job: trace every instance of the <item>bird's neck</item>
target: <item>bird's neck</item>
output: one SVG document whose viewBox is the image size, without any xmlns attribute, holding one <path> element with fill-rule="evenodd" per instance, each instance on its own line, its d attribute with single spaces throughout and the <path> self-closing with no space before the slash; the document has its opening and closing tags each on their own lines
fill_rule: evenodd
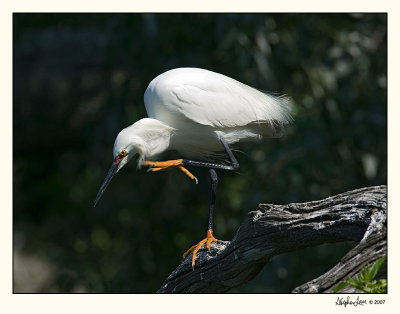
<svg viewBox="0 0 400 314">
<path fill-rule="evenodd" d="M 133 125 L 133 134 L 132 141 L 134 141 L 138 149 L 140 157 L 138 166 L 142 166 L 146 158 L 147 159 L 152 158 L 162 153 L 168 149 L 170 145 L 170 139 L 174 131 L 174 129 L 160 121 L 155 119 L 146 118 L 140 120 Z"/>
</svg>

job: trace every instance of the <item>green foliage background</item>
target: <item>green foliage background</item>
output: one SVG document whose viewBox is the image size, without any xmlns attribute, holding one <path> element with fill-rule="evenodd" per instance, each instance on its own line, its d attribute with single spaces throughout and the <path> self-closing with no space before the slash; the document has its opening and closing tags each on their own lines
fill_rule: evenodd
<svg viewBox="0 0 400 314">
<path fill-rule="evenodd" d="M 154 293 L 180 261 L 181 253 L 204 236 L 208 215 L 209 185 L 206 169 L 192 169 L 201 182 L 197 186 L 178 171 L 151 173 L 137 171 L 134 161 L 115 177 L 97 207 L 93 209 L 93 201 L 111 163 L 113 142 L 120 129 L 145 116 L 143 94 L 148 83 L 158 74 L 176 67 L 200 67 L 219 72 L 262 90 L 289 95 L 293 101 L 294 121 L 283 138 L 242 145 L 237 156 L 241 166 L 239 173 L 221 173 L 217 198 L 215 235 L 229 241 L 247 212 L 255 209 L 258 203 L 283 203 L 311 201 L 356 188 L 387 183 L 387 14 L 14 14 L 13 61 L 13 161 L 14 265 L 14 292 L 87 292 Z M 296 286 L 321 274 L 335 264 L 353 243 L 326 245 L 280 256 L 272 260 L 256 279 L 232 292 L 288 292 Z M 169 157 L 182 157 L 172 152 Z"/>
</svg>

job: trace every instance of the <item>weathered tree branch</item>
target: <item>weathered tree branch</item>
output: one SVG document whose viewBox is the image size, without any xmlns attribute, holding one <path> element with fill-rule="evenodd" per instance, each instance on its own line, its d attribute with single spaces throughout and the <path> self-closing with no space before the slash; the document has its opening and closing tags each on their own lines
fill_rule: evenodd
<svg viewBox="0 0 400 314">
<path fill-rule="evenodd" d="M 180 293 L 223 292 L 240 285 L 252 279 L 272 257 L 283 253 L 321 244 L 345 241 L 356 241 L 360 244 L 347 254 L 338 265 L 324 275 L 295 289 L 293 292 L 331 292 L 334 286 L 348 275 L 352 275 L 358 272 L 365 262 L 371 263 L 386 253 L 386 213 L 387 191 L 386 186 L 375 186 L 347 192 L 322 200 L 309 202 L 283 205 L 260 204 L 256 211 L 249 212 L 247 218 L 240 226 L 231 242 L 225 241 L 220 241 L 212 243 L 210 252 L 204 248 L 199 251 L 194 269 L 192 269 L 189 257 L 171 273 L 158 291 L 160 293 Z"/>
<path fill-rule="evenodd" d="M 366 240 L 360 242 L 357 246 L 346 254 L 337 265 L 321 276 L 296 288 L 291 292 L 296 293 L 332 293 L 334 288 L 348 276 L 352 277 L 358 273 L 364 265 L 371 264 L 381 257 L 386 255 L 387 245 L 386 232 L 371 235 Z M 350 293 L 359 292 L 357 289 L 349 286 L 339 291 L 342 293 Z M 382 267 L 381 270 L 376 279 L 386 278 L 386 267 Z"/>
</svg>

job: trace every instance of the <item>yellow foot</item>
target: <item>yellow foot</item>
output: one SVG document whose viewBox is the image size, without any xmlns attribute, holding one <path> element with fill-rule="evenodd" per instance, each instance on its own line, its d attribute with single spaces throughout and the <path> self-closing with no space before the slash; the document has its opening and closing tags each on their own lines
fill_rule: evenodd
<svg viewBox="0 0 400 314">
<path fill-rule="evenodd" d="M 178 160 L 158 161 L 145 161 L 145 165 L 150 167 L 148 171 L 156 171 L 167 170 L 175 168 L 178 168 L 187 175 L 190 179 L 195 180 L 196 184 L 198 183 L 198 179 L 189 171 L 183 166 L 183 159 L 176 159 Z"/>
<path fill-rule="evenodd" d="M 198 244 L 194 245 L 190 248 L 183 254 L 183 258 L 185 258 L 191 251 L 192 253 L 192 268 L 195 264 L 196 254 L 202 246 L 206 243 L 206 248 L 209 249 L 210 247 L 211 242 L 217 241 L 219 239 L 214 238 L 212 229 L 209 229 L 207 232 L 206 238 L 200 241 Z"/>
</svg>

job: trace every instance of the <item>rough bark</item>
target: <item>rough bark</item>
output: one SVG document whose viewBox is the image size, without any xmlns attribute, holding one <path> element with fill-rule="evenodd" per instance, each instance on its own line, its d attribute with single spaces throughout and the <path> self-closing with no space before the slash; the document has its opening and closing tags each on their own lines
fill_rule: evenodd
<svg viewBox="0 0 400 314">
<path fill-rule="evenodd" d="M 204 248 L 198 251 L 195 268 L 191 268 L 190 255 L 169 276 L 158 291 L 160 293 L 208 293 L 225 292 L 252 279 L 272 257 L 283 253 L 321 244 L 345 241 L 355 241 L 360 243 L 344 257 L 339 264 L 322 276 L 293 290 L 293 292 L 331 292 L 334 286 L 347 276 L 357 273 L 366 262 L 371 263 L 386 253 L 386 213 L 387 191 L 386 186 L 376 186 L 351 191 L 317 201 L 284 205 L 260 204 L 256 211 L 249 212 L 247 218 L 239 227 L 232 241 L 220 241 L 212 243 L 210 251 Z"/>
</svg>

